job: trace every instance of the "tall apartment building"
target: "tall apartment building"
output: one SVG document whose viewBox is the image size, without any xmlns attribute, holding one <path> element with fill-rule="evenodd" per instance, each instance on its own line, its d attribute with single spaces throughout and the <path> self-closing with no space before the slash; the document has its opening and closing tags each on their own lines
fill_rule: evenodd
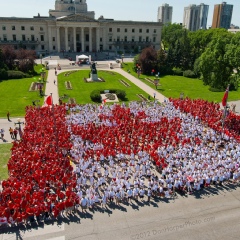
<svg viewBox="0 0 240 240">
<path fill-rule="evenodd" d="M 232 17 L 233 5 L 229 4 L 225 3 L 227 2 L 222 2 L 222 4 L 220 4 L 214 5 L 214 10 L 212 24 L 212 28 L 222 28 L 229 29 L 230 27 Z"/>
<path fill-rule="evenodd" d="M 172 21 L 172 17 L 173 7 L 168 4 L 164 3 L 166 4 L 161 5 L 163 6 L 158 7 L 158 17 L 157 21 L 160 22 L 164 23 L 162 24 L 171 23 Z"/>
<path fill-rule="evenodd" d="M 209 6 L 202 3 L 199 5 L 194 5 L 196 4 L 188 5 L 190 6 L 184 8 L 183 26 L 187 29 L 191 31 L 195 31 L 199 29 L 206 29 L 207 27 L 207 22 Z"/>
</svg>

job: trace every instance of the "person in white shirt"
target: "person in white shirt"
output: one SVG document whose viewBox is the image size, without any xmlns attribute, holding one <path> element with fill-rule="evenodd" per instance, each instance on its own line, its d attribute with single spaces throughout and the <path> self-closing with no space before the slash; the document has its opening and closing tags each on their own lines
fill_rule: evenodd
<svg viewBox="0 0 240 240">
<path fill-rule="evenodd" d="M 127 194 L 128 202 L 130 201 L 130 203 L 133 196 L 133 192 L 131 188 L 127 190 Z"/>
<path fill-rule="evenodd" d="M 80 202 L 82 210 L 83 213 L 85 210 L 85 214 L 86 213 L 88 202 L 87 198 L 86 197 L 86 196 L 82 198 Z"/>
</svg>

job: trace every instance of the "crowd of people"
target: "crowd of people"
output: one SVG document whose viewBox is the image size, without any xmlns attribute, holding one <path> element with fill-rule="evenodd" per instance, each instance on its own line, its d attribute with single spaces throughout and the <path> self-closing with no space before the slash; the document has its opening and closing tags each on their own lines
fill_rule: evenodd
<svg viewBox="0 0 240 240">
<path fill-rule="evenodd" d="M 100 106 L 91 104 L 68 106 L 57 106 L 53 109 L 47 107 L 39 109 L 32 107 L 28 108 L 26 114 L 26 125 L 21 142 L 14 142 L 11 159 L 8 164 L 9 178 L 1 183 L 3 188 L 0 201 L 0 218 L 10 224 L 24 222 L 46 218 L 64 216 L 79 207 L 84 213 L 87 208 L 106 208 L 113 203 L 119 205 L 125 202 L 140 201 L 148 202 L 158 198 L 169 198 L 177 192 L 184 194 L 191 194 L 201 189 L 215 185 L 221 185 L 229 181 L 237 183 L 240 176 L 240 146 L 235 137 L 240 137 L 225 131 L 221 132 L 218 114 L 221 115 L 218 104 L 194 102 L 188 107 L 186 103 L 190 100 L 173 100 L 160 104 L 153 102 L 130 102 L 128 107 L 117 104 Z M 199 107 L 202 103 L 204 107 Z"/>
</svg>

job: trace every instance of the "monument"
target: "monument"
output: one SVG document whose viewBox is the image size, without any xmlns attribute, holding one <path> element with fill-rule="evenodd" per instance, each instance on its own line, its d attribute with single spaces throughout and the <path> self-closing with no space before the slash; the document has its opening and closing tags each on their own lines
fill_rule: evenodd
<svg viewBox="0 0 240 240">
<path fill-rule="evenodd" d="M 92 81 L 99 81 L 97 73 L 96 64 L 95 62 L 92 62 L 91 67 L 90 65 L 91 71 L 90 77 Z"/>
</svg>

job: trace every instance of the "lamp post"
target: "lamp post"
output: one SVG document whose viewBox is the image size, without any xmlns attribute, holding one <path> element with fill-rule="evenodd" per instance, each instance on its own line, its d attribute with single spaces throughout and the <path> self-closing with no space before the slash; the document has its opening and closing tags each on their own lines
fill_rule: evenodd
<svg viewBox="0 0 240 240">
<path fill-rule="evenodd" d="M 41 64 L 42 66 L 42 54 L 40 54 Z"/>
<path fill-rule="evenodd" d="M 24 126 L 24 121 L 23 123 L 19 117 L 17 120 L 18 121 L 14 123 L 15 126 L 18 125 L 18 127 L 20 139 L 22 138 L 22 130 L 21 125 L 23 124 Z"/>
<path fill-rule="evenodd" d="M 122 61 L 123 64 L 124 54 L 121 55 Z"/>
</svg>

